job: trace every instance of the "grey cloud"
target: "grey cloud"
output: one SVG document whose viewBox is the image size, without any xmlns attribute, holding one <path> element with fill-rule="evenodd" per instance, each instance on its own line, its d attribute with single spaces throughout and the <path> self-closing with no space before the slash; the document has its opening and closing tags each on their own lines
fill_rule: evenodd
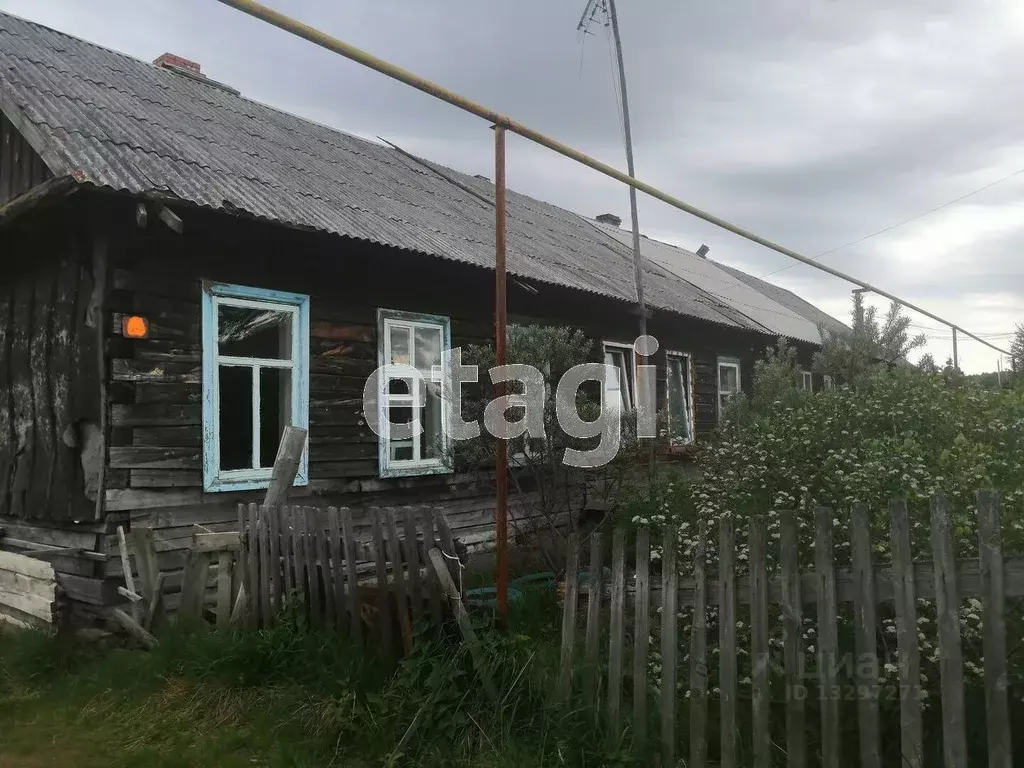
<svg viewBox="0 0 1024 768">
<path fill-rule="evenodd" d="M 811 256 L 909 218 L 1024 166 L 1024 104 L 1017 96 L 1016 74 L 1024 67 L 1024 17 L 1010 0 L 980 4 L 971 0 L 867 0 L 683 3 L 673 0 L 619 1 L 639 176 L 680 197 Z M 575 28 L 584 2 L 449 0 L 443 2 L 263 0 L 292 15 L 620 167 L 625 167 L 605 30 L 598 25 L 582 42 Z M 239 87 L 244 94 L 365 137 L 381 134 L 409 150 L 468 172 L 493 176 L 491 133 L 484 122 L 209 0 L 96 0 L 87 4 L 76 0 L 0 0 L 0 7 L 140 57 L 150 59 L 167 49 L 200 61 L 209 75 Z M 952 209 L 828 256 L 823 261 L 947 313 L 963 325 L 997 329 L 1024 318 L 1024 206 L 1020 224 L 989 234 L 965 221 L 967 246 L 932 257 L 912 236 L 948 227 Z M 513 136 L 509 142 L 509 182 L 514 188 L 584 214 L 628 213 L 628 192 L 616 183 Z M 693 248 L 706 241 L 714 257 L 761 276 L 792 262 L 655 201 L 641 199 L 641 227 L 650 234 Z M 770 278 L 845 318 L 850 285 L 800 265 Z M 1024 177 L 972 197 L 975 207 L 1024 205 Z M 992 369 L 995 356 L 967 347 L 965 365 Z M 964 296 L 999 295 L 998 307 Z M 941 341 L 935 357 L 945 359 Z"/>
</svg>

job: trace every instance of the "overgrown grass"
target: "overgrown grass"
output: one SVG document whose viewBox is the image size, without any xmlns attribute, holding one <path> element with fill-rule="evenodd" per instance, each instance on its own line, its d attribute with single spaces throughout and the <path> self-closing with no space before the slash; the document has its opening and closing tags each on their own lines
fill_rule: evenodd
<svg viewBox="0 0 1024 768">
<path fill-rule="evenodd" d="M 310 631 L 295 619 L 263 631 L 210 631 L 164 635 L 153 653 L 119 649 L 104 651 L 30 632 L 0 632 L 0 766 L 72 765 L 77 766 L 272 766 L 591 766 L 620 761 L 587 718 L 556 706 L 552 698 L 558 660 L 558 605 L 553 590 L 525 591 L 505 632 L 491 630 L 486 617 L 479 618 L 482 656 L 500 694 L 495 702 L 489 698 L 455 629 L 420 634 L 413 654 L 395 665 L 328 632 Z"/>
</svg>

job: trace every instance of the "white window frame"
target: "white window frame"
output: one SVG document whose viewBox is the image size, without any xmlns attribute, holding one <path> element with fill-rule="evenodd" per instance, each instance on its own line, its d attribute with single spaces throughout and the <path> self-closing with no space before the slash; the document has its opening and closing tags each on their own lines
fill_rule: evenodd
<svg viewBox="0 0 1024 768">
<path fill-rule="evenodd" d="M 408 395 L 394 395 L 389 392 L 389 378 L 384 375 L 379 376 L 377 393 L 379 434 L 378 439 L 378 473 L 381 478 L 401 477 L 450 473 L 452 469 L 450 459 L 452 444 L 447 402 L 448 382 L 442 365 L 434 367 L 429 379 L 440 384 L 442 447 L 441 456 L 429 458 L 416 458 L 420 452 L 420 441 L 412 437 L 413 459 L 403 460 L 391 458 L 392 442 L 390 438 L 389 405 L 407 402 L 411 405 L 419 401 L 421 382 L 419 377 L 412 377 L 412 392 Z M 415 328 L 426 328 L 442 331 L 442 354 L 451 350 L 450 317 L 417 313 L 380 308 L 377 310 L 378 348 L 378 365 L 381 369 L 391 361 L 391 329 L 396 328 L 409 328 L 410 350 L 410 366 L 415 362 Z"/>
<path fill-rule="evenodd" d="M 813 375 L 812 371 L 800 370 L 801 380 L 801 389 L 808 392 L 814 392 L 813 379 Z"/>
<path fill-rule="evenodd" d="M 629 372 L 627 376 L 629 380 L 625 385 L 620 381 L 619 386 L 620 392 L 625 392 L 627 402 L 623 402 L 623 411 L 635 409 L 637 401 L 636 376 L 636 359 L 633 345 L 624 343 L 604 341 L 602 345 L 602 363 L 607 364 L 605 357 L 610 353 L 623 355 L 623 361 Z M 607 393 L 607 387 L 602 385 L 602 404 Z"/>
<path fill-rule="evenodd" d="M 719 357 L 717 361 L 716 374 L 716 384 L 718 411 L 718 419 L 721 420 L 724 412 L 724 398 L 730 398 L 740 393 L 742 390 L 741 367 L 740 362 L 737 358 L 729 357 Z M 736 370 L 736 391 L 723 390 L 721 383 L 721 368 L 731 368 Z"/>
<path fill-rule="evenodd" d="M 202 287 L 202 355 L 203 483 L 204 491 L 213 492 L 263 489 L 269 487 L 273 467 L 259 467 L 260 445 L 260 403 L 259 370 L 264 367 L 291 370 L 291 401 L 290 424 L 308 430 L 309 402 L 309 296 L 231 284 L 206 282 Z M 236 306 L 291 314 L 291 357 L 287 359 L 256 358 L 221 355 L 219 349 L 218 314 L 220 306 Z M 220 469 L 219 369 L 224 366 L 247 367 L 253 370 L 253 429 L 252 468 L 225 470 Z M 308 485 L 308 442 L 301 458 L 294 486 Z"/>
<path fill-rule="evenodd" d="M 834 389 L 834 378 L 828 374 L 823 374 L 823 389 L 827 391 Z"/>
<path fill-rule="evenodd" d="M 670 442 L 672 433 L 671 420 L 670 390 L 668 384 L 669 378 L 672 374 L 670 362 L 672 358 L 685 360 L 686 380 L 682 383 L 685 396 L 685 408 L 688 425 L 687 432 L 687 439 L 681 444 L 686 445 L 691 444 L 695 441 L 696 427 L 695 419 L 693 377 L 693 357 L 688 353 L 668 350 L 666 354 L 666 401 L 668 417 L 668 435 Z"/>
</svg>

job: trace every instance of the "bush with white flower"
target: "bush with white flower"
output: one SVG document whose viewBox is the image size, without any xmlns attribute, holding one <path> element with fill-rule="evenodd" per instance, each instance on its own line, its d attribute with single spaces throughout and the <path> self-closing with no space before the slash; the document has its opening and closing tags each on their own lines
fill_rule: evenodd
<svg viewBox="0 0 1024 768">
<path fill-rule="evenodd" d="M 799 523 L 801 570 L 814 569 L 814 509 L 821 505 L 832 509 L 836 566 L 850 564 L 850 508 L 863 503 L 871 509 L 875 563 L 890 561 L 888 502 L 895 497 L 908 500 L 915 561 L 930 561 L 929 497 L 941 493 L 950 500 L 958 558 L 977 557 L 976 490 L 993 489 L 1001 493 L 1004 555 L 1024 553 L 1024 391 L 993 391 L 913 370 L 875 370 L 856 384 L 818 393 L 789 392 L 766 404 L 764 396 L 737 403 L 730 418 L 698 456 L 699 477 L 669 473 L 647 494 L 632 496 L 626 512 L 634 523 L 676 532 L 683 577 L 692 568 L 697 530 L 705 530 L 708 578 L 717 576 L 718 523 L 729 518 L 735 526 L 736 562 L 741 573 L 747 567 L 749 519 L 762 515 L 767 522 L 769 567 L 774 571 L 779 547 L 779 510 L 795 510 Z M 959 608 L 968 701 L 979 695 L 983 686 L 982 615 L 980 600 L 969 598 Z M 921 600 L 918 604 L 923 704 L 938 713 L 939 654 L 933 603 Z M 879 690 L 882 701 L 898 707 L 899 685 L 895 620 L 890 605 L 878 607 Z M 812 607 L 804 613 L 806 674 L 814 680 L 815 619 Z M 776 607 L 772 607 L 773 690 L 781 681 L 781 624 Z M 738 627 L 741 698 L 749 675 L 749 627 Z M 1010 690 L 1018 708 L 1024 695 L 1024 659 L 1011 656 Z M 846 603 L 840 609 L 840 651 L 852 650 L 852 608 Z M 1008 633 L 1011 638 L 1024 632 L 1024 609 L 1018 600 L 1009 602 Z M 717 656 L 713 652 L 718 630 L 715 615 L 708 613 L 711 683 L 716 679 Z M 693 609 L 682 609 L 682 638 L 688 637 Z M 687 664 L 685 638 L 680 649 L 684 670 Z"/>
</svg>

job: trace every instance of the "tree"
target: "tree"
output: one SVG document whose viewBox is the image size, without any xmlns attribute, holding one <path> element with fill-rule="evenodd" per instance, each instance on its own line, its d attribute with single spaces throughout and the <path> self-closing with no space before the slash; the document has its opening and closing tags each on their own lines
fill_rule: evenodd
<svg viewBox="0 0 1024 768">
<path fill-rule="evenodd" d="M 922 355 L 917 364 L 917 368 L 924 373 L 935 374 L 939 373 L 940 370 L 932 354 L 930 353 L 926 353 Z"/>
<path fill-rule="evenodd" d="M 837 383 L 854 383 L 876 366 L 882 364 L 890 367 L 907 362 L 907 355 L 926 344 L 926 338 L 922 333 L 912 339 L 909 332 L 910 318 L 903 313 L 901 305 L 894 301 L 880 323 L 875 307 L 865 307 L 862 292 L 855 292 L 853 296 L 853 305 L 851 313 L 852 332 L 838 333 L 820 327 L 823 342 L 821 351 L 815 355 L 815 370 L 823 374 L 832 376 Z"/>
<path fill-rule="evenodd" d="M 571 437 L 557 419 L 556 396 L 558 381 L 574 366 L 591 361 L 593 341 L 580 330 L 570 328 L 512 324 L 507 327 L 507 358 L 509 363 L 529 365 L 542 373 L 544 381 L 544 438 L 531 440 L 524 435 L 508 440 L 510 500 L 510 525 L 518 535 L 531 537 L 538 551 L 553 569 L 557 568 L 562 549 L 549 546 L 552 540 L 560 541 L 566 517 L 573 526 L 586 508 L 605 506 L 625 477 L 641 464 L 640 445 L 636 438 L 635 411 L 623 413 L 620 449 L 614 460 L 602 467 L 583 469 L 567 465 L 562 459 L 567 448 L 586 450 L 593 447 L 596 439 Z M 461 405 L 464 420 L 481 422 L 487 405 L 493 397 L 493 385 L 487 373 L 497 362 L 493 342 L 464 347 L 464 364 L 480 366 L 478 385 L 465 385 Z M 459 471 L 490 470 L 494 465 L 499 440 L 483 430 L 478 438 L 456 442 L 453 463 Z M 601 410 L 599 391 L 585 385 L 577 395 L 576 406 L 581 419 L 589 422 L 597 420 Z M 506 418 L 512 422 L 523 417 L 523 408 L 516 406 L 506 410 Z M 523 394 L 522 386 L 512 381 L 509 391 Z"/>
<path fill-rule="evenodd" d="M 1010 347 L 1011 357 L 1011 364 L 1013 372 L 1019 374 L 1024 374 L 1024 323 L 1019 323 L 1016 327 L 1014 337 Z"/>
</svg>

